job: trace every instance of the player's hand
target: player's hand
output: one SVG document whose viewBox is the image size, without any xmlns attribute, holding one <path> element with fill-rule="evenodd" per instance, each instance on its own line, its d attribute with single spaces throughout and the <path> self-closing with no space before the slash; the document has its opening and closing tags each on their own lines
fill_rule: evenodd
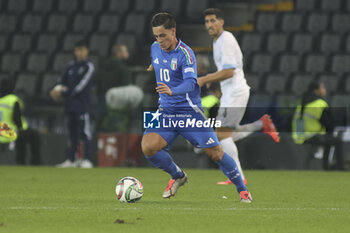
<svg viewBox="0 0 350 233">
<path fill-rule="evenodd" d="M 60 91 L 53 89 L 50 91 L 50 95 L 53 100 L 57 102 L 61 100 L 62 98 L 61 91 Z"/>
<path fill-rule="evenodd" d="M 200 87 L 201 87 L 205 84 L 204 79 L 204 77 L 200 77 L 198 78 L 197 79 L 197 83 L 199 86 Z"/>
<path fill-rule="evenodd" d="M 170 96 L 172 96 L 173 93 L 172 92 L 170 88 L 165 84 L 161 82 L 157 82 L 158 85 L 160 85 L 155 88 L 158 93 L 162 94 L 166 94 Z"/>
<path fill-rule="evenodd" d="M 60 85 L 56 85 L 50 92 L 50 95 L 52 99 L 58 102 L 62 100 L 62 92 L 64 92 L 68 90 L 67 86 L 66 86 L 59 84 Z"/>
<path fill-rule="evenodd" d="M 147 71 L 151 72 L 152 71 L 154 70 L 153 65 L 151 63 L 147 69 Z"/>
</svg>

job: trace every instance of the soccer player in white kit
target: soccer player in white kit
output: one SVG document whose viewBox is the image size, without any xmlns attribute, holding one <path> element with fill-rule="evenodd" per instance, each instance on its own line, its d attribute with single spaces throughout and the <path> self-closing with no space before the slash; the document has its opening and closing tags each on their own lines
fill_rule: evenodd
<svg viewBox="0 0 350 233">
<path fill-rule="evenodd" d="M 213 54 L 215 63 L 217 68 L 217 72 L 211 73 L 197 79 L 197 83 L 202 86 L 206 83 L 216 82 L 219 81 L 221 86 L 222 96 L 220 100 L 220 107 L 218 113 L 217 120 L 221 120 L 223 126 L 216 130 L 217 135 L 224 150 L 228 154 L 234 159 L 246 185 L 247 181 L 244 175 L 239 160 L 237 147 L 234 142 L 247 136 L 255 131 L 261 130 L 265 133 L 269 134 L 276 142 L 279 142 L 279 135 L 269 115 L 266 114 L 256 121 L 245 125 L 239 125 L 242 119 L 249 99 L 250 92 L 250 88 L 247 84 L 243 70 L 243 56 L 239 46 L 233 34 L 223 29 L 224 21 L 221 10 L 214 8 L 209 8 L 204 11 L 205 19 L 205 26 L 210 36 L 213 36 Z M 232 184 L 229 179 L 222 182 L 218 182 L 218 184 Z"/>
</svg>

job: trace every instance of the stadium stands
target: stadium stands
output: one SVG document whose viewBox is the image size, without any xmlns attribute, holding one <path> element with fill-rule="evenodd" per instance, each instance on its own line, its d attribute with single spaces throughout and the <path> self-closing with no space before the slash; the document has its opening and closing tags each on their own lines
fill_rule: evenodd
<svg viewBox="0 0 350 233">
<path fill-rule="evenodd" d="M 19 34 L 15 34 L 12 39 L 12 43 L 11 50 L 16 52 L 24 54 L 30 51 L 32 47 L 32 38 L 30 34 L 26 33 L 17 33 Z"/>
<path fill-rule="evenodd" d="M 97 54 L 102 57 L 106 57 L 109 55 L 110 45 L 110 41 L 111 39 L 109 35 L 107 34 L 99 34 L 95 33 L 97 34 L 93 34 L 90 39 L 90 51 Z"/>
<path fill-rule="evenodd" d="M 1 72 L 7 72 L 11 74 L 12 75 L 14 75 L 21 70 L 23 66 L 22 65 L 23 63 L 21 54 L 16 52 L 9 52 L 2 55 L 1 64 Z"/>
<path fill-rule="evenodd" d="M 18 81 L 16 90 L 21 90 L 23 83 L 30 80 L 32 86 L 28 86 L 28 95 L 36 93 L 48 102 L 47 95 L 49 88 L 53 86 L 56 80 L 64 71 L 68 62 L 72 59 L 72 51 L 74 44 L 78 39 L 85 38 L 90 45 L 91 57 L 97 67 L 99 60 L 108 56 L 114 43 L 124 43 L 129 47 L 132 64 L 143 67 L 135 70 L 135 84 L 146 90 L 143 106 L 156 106 L 157 97 L 153 90 L 153 86 L 149 84 L 154 77 L 139 71 L 145 68 L 149 59 L 149 47 L 153 39 L 149 23 L 152 14 L 162 10 L 171 11 L 178 19 L 178 33 L 183 41 L 199 51 L 208 54 L 208 50 L 211 45 L 211 39 L 207 34 L 203 26 L 203 10 L 208 7 L 220 6 L 227 15 L 230 10 L 239 12 L 242 8 L 247 15 L 244 19 L 246 24 L 254 24 L 248 29 L 234 25 L 226 25 L 235 35 L 242 49 L 247 82 L 251 86 L 252 98 L 250 105 L 261 106 L 265 109 L 276 100 L 277 106 L 292 106 L 297 98 L 314 78 L 319 77 L 326 82 L 331 104 L 348 106 L 346 102 L 350 94 L 350 2 L 345 0 L 294 0 L 294 11 L 259 10 L 258 4 L 275 3 L 279 1 L 259 0 L 244 1 L 240 0 L 231 1 L 225 0 L 153 0 L 149 1 L 139 0 L 33 0 L 29 1 L 17 0 L 1 0 L 0 5 L 0 78 L 10 77 Z M 232 22 L 234 12 L 227 22 Z M 43 104 L 32 102 L 38 106 Z"/>
<path fill-rule="evenodd" d="M 278 71 L 280 72 L 288 75 L 289 74 L 297 72 L 300 70 L 300 64 L 301 64 L 299 55 L 295 53 L 289 53 L 287 54 L 283 54 L 277 59 L 279 63 L 278 66 Z"/>
<path fill-rule="evenodd" d="M 31 53 L 28 58 L 27 62 L 26 71 L 31 72 L 38 74 L 47 71 L 48 57 L 46 53 Z"/>
<path fill-rule="evenodd" d="M 240 46 L 245 56 L 249 56 L 251 53 L 261 51 L 262 45 L 262 35 L 259 33 L 253 32 L 255 33 L 246 33 L 242 35 Z"/>
<path fill-rule="evenodd" d="M 29 33 L 34 34 L 38 32 L 42 29 L 43 20 L 42 19 L 42 15 L 40 14 L 35 14 L 29 13 L 24 16 L 22 20 L 21 31 Z"/>
<path fill-rule="evenodd" d="M 120 17 L 118 14 L 112 13 L 105 13 L 107 14 L 102 14 L 100 17 L 98 28 L 98 31 L 101 32 L 107 33 L 110 35 L 114 35 L 116 32 L 120 31 Z"/>
<path fill-rule="evenodd" d="M 180 22 L 193 25 L 189 30 L 179 24 L 179 31 L 187 41 L 192 39 L 201 46 L 209 42 L 205 37 L 205 43 L 201 43 L 205 36 L 196 28 L 202 28 L 202 10 L 208 7 L 217 6 L 229 6 L 224 10 L 236 8 L 226 1 L 202 1 L 196 0 L 186 1 L 154 0 L 150 1 L 106 0 L 97 1 L 91 0 L 35 0 L 31 1 L 9 0 L 4 0 L 1 7 L 2 11 L 0 18 L 0 49 L 3 53 L 1 63 L 4 69 L 0 72 L 20 73 L 26 70 L 32 72 L 61 72 L 64 65 L 59 62 L 64 52 L 67 58 L 76 40 L 83 37 L 90 43 L 91 50 L 97 60 L 108 55 L 112 45 L 116 42 L 126 43 L 130 48 L 132 55 L 138 56 L 136 52 L 144 47 L 148 48 L 151 35 L 148 22 L 153 12 L 161 10 L 168 10 L 181 17 Z M 255 92 L 271 92 L 266 89 L 267 84 L 260 85 L 265 76 L 260 78 L 259 86 L 255 77 L 267 74 L 282 74 L 293 79 L 295 73 L 302 72 L 314 75 L 326 73 L 337 74 L 337 80 L 341 80 L 344 75 L 349 72 L 348 55 L 340 51 L 350 51 L 350 20 L 349 15 L 346 11 L 350 4 L 343 0 L 328 1 L 302 0 L 295 0 L 294 5 L 294 11 L 279 12 L 271 11 L 256 11 L 254 19 L 254 31 L 236 33 L 244 55 L 245 72 L 253 75 L 248 78 Z M 187 31 L 198 31 L 200 36 L 190 38 Z M 35 59 L 43 60 L 46 56 L 46 62 L 35 67 Z M 254 1 L 258 4 L 267 3 L 270 1 Z M 7 58 L 15 62 L 9 66 L 5 63 L 10 63 Z M 245 1 L 235 1 L 240 4 Z M 18 58 L 19 54 L 26 55 Z"/>
<path fill-rule="evenodd" d="M 52 54 L 57 49 L 58 45 L 58 39 L 55 33 L 43 33 L 38 37 L 37 42 L 35 49 L 38 51 L 47 53 L 48 54 Z"/>
<path fill-rule="evenodd" d="M 266 50 L 268 53 L 275 54 L 283 52 L 287 50 L 288 36 L 287 34 L 283 33 L 270 33 L 267 37 L 267 41 Z"/>
<path fill-rule="evenodd" d="M 33 9 L 32 7 L 33 12 L 40 13 L 48 13 L 53 9 L 54 1 L 55 0 L 34 0 L 33 5 Z"/>
<path fill-rule="evenodd" d="M 297 32 L 298 31 L 302 28 L 303 18 L 303 14 L 299 12 L 286 12 L 288 13 L 284 13 L 281 17 L 281 31 L 285 33 Z"/>
</svg>

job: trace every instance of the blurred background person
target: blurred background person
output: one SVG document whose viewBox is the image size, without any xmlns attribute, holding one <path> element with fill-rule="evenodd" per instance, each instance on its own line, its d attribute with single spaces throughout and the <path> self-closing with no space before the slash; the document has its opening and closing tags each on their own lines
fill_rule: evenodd
<svg viewBox="0 0 350 233">
<path fill-rule="evenodd" d="M 196 55 L 197 65 L 197 71 L 198 77 L 203 76 L 209 73 L 210 71 L 210 62 L 208 56 L 207 56 L 203 54 L 198 54 Z M 208 90 L 211 84 L 212 83 L 207 83 L 207 84 L 202 86 L 201 89 L 201 95 L 202 97 L 208 95 L 209 93 L 209 91 Z"/>
<path fill-rule="evenodd" d="M 201 98 L 202 100 L 202 105 L 204 112 L 205 116 L 208 118 L 214 118 L 217 116 L 219 105 L 220 107 L 220 100 L 222 93 L 221 94 L 220 84 L 217 82 L 213 82 L 215 83 L 211 83 L 211 84 L 207 90 L 207 95 Z"/>
<path fill-rule="evenodd" d="M 75 60 L 71 61 L 63 76 L 58 80 L 58 84 L 50 93 L 52 98 L 57 101 L 64 98 L 65 105 L 65 109 L 68 125 L 70 148 L 69 147 L 68 157 L 65 161 L 57 166 L 65 168 L 68 167 L 74 167 L 79 166 L 83 168 L 92 168 L 93 166 L 91 159 L 91 145 L 92 137 L 90 129 L 90 108 L 91 82 L 95 68 L 92 62 L 88 58 L 89 50 L 87 44 L 84 40 L 76 42 L 74 49 Z M 84 141 L 84 156 L 83 160 L 78 162 L 75 158 L 79 143 L 81 139 Z"/>
<path fill-rule="evenodd" d="M 40 148 L 40 138 L 39 134 L 36 130 L 29 128 L 27 123 L 23 115 L 24 103 L 19 97 L 14 94 L 14 90 L 15 84 L 11 79 L 6 78 L 6 79 L 1 80 L 0 87 L 0 120 L 6 123 L 11 128 L 17 132 L 18 136 L 15 142 L 16 154 L 16 163 L 20 165 L 26 165 L 26 147 L 28 143 L 30 145 L 31 155 L 29 162 L 32 165 L 41 165 Z M 10 140 L 0 136 L 0 143 L 5 144 L 11 143 Z"/>
<path fill-rule="evenodd" d="M 126 132 L 128 128 L 128 109 L 120 109 L 116 110 L 109 108 L 106 104 L 106 94 L 109 89 L 115 87 L 119 87 L 128 85 L 132 83 L 132 70 L 127 64 L 129 57 L 129 50 L 125 44 L 116 44 L 112 47 L 111 56 L 102 61 L 99 65 L 99 68 L 96 73 L 96 77 L 97 77 L 95 82 L 97 91 L 98 105 L 97 127 L 97 131 L 102 131 L 107 132 L 111 131 L 116 132 Z"/>
<path fill-rule="evenodd" d="M 337 162 L 336 168 L 343 171 L 342 145 L 342 141 L 338 138 L 333 136 L 333 132 L 334 126 L 333 127 L 331 112 L 328 104 L 325 99 L 327 92 L 324 83 L 320 80 L 316 80 L 311 82 L 307 90 L 303 95 L 297 106 L 293 117 L 292 128 L 292 136 L 296 144 L 308 144 L 317 147 L 321 146 L 323 150 L 323 169 L 328 170 L 329 168 L 329 155 L 331 146 L 335 146 L 335 154 Z"/>
<path fill-rule="evenodd" d="M 97 77 L 95 81 L 98 94 L 104 96 L 108 89 L 115 87 L 127 85 L 132 83 L 132 72 L 131 68 L 127 65 L 127 61 L 129 58 L 129 52 L 127 46 L 123 44 L 116 44 L 112 47 L 111 56 L 102 61 L 99 65 L 99 67 L 96 73 L 96 77 Z"/>
</svg>

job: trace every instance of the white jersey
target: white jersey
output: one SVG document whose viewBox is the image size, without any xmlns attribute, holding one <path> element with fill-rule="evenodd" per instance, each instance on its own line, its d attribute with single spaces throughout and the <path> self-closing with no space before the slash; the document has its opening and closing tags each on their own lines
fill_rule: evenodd
<svg viewBox="0 0 350 233">
<path fill-rule="evenodd" d="M 249 91 L 250 88 L 247 84 L 246 80 L 244 76 L 243 67 L 243 56 L 238 43 L 235 38 L 231 33 L 227 31 L 223 31 L 216 41 L 213 42 L 213 54 L 215 63 L 218 71 L 225 69 L 234 68 L 234 73 L 233 77 L 220 81 L 222 96 L 220 102 L 221 107 L 233 107 L 231 103 L 234 97 L 243 93 Z"/>
</svg>

